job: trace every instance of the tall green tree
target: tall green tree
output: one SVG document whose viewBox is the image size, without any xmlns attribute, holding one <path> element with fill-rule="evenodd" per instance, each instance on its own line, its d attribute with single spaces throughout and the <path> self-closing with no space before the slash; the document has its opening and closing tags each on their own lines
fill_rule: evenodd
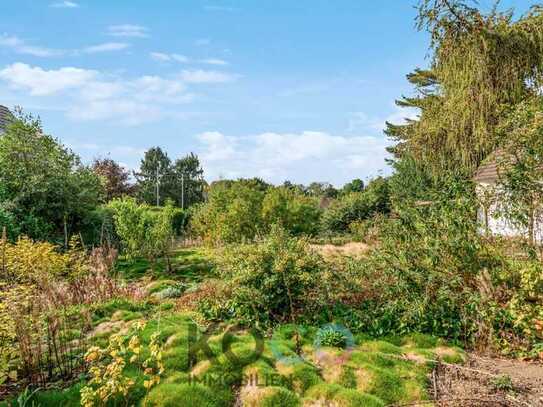
<svg viewBox="0 0 543 407">
<path fill-rule="evenodd" d="M 177 205 L 183 208 L 187 208 L 204 200 L 204 196 L 205 182 L 203 178 L 203 171 L 198 156 L 193 153 L 191 153 L 186 156 L 175 161 L 172 170 L 175 187 L 172 192 L 176 195 L 169 197 L 175 201 Z"/>
<path fill-rule="evenodd" d="M 413 158 L 426 163 L 434 174 L 455 172 L 469 177 L 483 159 L 499 145 L 499 139 L 496 130 L 505 107 L 513 105 L 538 92 L 542 85 L 543 49 L 543 15 L 541 6 L 534 7 L 526 14 L 516 19 L 511 11 L 501 12 L 495 7 L 488 13 L 484 13 L 473 6 L 474 2 L 467 2 L 456 0 L 422 0 L 419 4 L 418 28 L 429 32 L 431 39 L 431 64 L 428 70 L 416 70 L 409 79 L 415 85 L 416 97 L 402 99 L 399 104 L 421 108 L 420 120 L 413 121 L 402 127 L 389 126 L 388 132 L 399 142 L 394 151 L 398 153 L 406 149 Z"/>
<path fill-rule="evenodd" d="M 497 192 L 499 198 L 500 210 L 513 226 L 526 231 L 531 243 L 535 243 L 537 229 L 536 224 L 543 214 L 543 99 L 539 96 L 520 103 L 512 108 L 510 112 L 505 116 L 499 129 L 499 134 L 503 139 L 501 155 L 497 160 L 500 177 Z"/>
<path fill-rule="evenodd" d="M 151 205 L 162 205 L 172 194 L 173 180 L 173 176 L 171 168 L 171 161 L 167 154 L 159 147 L 153 147 L 146 151 L 144 157 L 141 161 L 139 172 L 134 174 L 137 181 L 137 195 L 140 200 Z"/>
<path fill-rule="evenodd" d="M 10 213 L 12 218 L 16 219 L 20 233 L 39 239 L 62 239 L 66 242 L 68 235 L 76 233 L 86 217 L 103 199 L 103 188 L 99 177 L 89 168 L 81 164 L 80 158 L 51 136 L 43 133 L 40 120 L 18 110 L 15 118 L 0 138 L 0 190 L 1 207 Z"/>
<path fill-rule="evenodd" d="M 350 182 L 344 185 L 340 192 L 343 194 L 347 194 L 353 192 L 362 192 L 364 189 L 364 181 L 360 179 L 356 178 L 358 179 L 354 179 Z"/>
</svg>

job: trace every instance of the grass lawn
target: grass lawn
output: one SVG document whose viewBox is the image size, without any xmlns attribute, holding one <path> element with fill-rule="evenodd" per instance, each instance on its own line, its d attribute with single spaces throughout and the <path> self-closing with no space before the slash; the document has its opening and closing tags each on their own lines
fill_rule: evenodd
<svg viewBox="0 0 543 407">
<path fill-rule="evenodd" d="M 171 272 L 167 272 L 167 264 L 164 258 L 160 259 L 154 266 L 146 258 L 139 258 L 133 259 L 121 258 L 116 262 L 115 271 L 122 277 L 128 280 L 136 280 L 143 277 L 167 278 L 187 283 L 199 282 L 213 274 L 213 266 L 205 249 L 199 248 L 180 248 L 171 252 L 170 262 L 172 268 Z"/>
</svg>

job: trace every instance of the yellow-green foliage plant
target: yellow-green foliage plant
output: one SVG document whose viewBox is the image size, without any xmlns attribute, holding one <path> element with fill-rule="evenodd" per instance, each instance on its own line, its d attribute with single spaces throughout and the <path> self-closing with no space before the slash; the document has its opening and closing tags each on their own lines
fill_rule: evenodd
<svg viewBox="0 0 543 407">
<path fill-rule="evenodd" d="M 128 337 L 117 334 L 110 336 L 108 347 L 102 348 L 95 346 L 90 347 L 85 356 L 85 360 L 89 365 L 90 379 L 85 387 L 81 388 L 81 405 L 85 407 L 104 406 L 113 401 L 120 398 L 126 400 L 137 384 L 133 374 L 135 369 L 137 376 L 143 376 L 143 386 L 146 392 L 159 383 L 164 370 L 162 362 L 162 348 L 159 343 L 160 332 L 155 332 L 151 337 L 147 349 L 143 348 L 139 335 L 146 325 L 138 320 L 134 325 L 135 332 Z"/>
<path fill-rule="evenodd" d="M 6 283 L 0 282 L 0 376 L 0 386 L 8 381 L 14 381 L 18 379 L 19 357 L 19 352 L 16 343 L 16 330 L 14 318 L 14 308 L 29 302 L 31 289 L 29 286 L 22 285 L 11 287 L 7 286 Z"/>
<path fill-rule="evenodd" d="M 44 280 L 57 277 L 67 272 L 70 259 L 68 255 L 60 253 L 55 245 L 48 242 L 37 242 L 23 236 L 18 239 L 16 243 L 7 243 L 2 244 L 1 263 L 3 278 L 25 283 L 37 283 Z"/>
</svg>

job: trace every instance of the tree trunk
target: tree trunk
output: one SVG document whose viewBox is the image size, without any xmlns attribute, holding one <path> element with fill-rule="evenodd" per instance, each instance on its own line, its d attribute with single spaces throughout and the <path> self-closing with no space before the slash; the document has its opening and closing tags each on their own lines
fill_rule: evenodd
<svg viewBox="0 0 543 407">
<path fill-rule="evenodd" d="M 68 238 L 67 221 L 67 217 L 65 214 L 64 219 L 64 245 L 66 251 L 68 248 Z"/>
</svg>

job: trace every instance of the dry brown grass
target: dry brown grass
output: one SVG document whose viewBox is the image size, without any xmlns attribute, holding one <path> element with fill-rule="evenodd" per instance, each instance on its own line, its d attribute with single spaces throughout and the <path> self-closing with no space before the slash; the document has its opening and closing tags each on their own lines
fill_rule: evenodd
<svg viewBox="0 0 543 407">
<path fill-rule="evenodd" d="M 358 242 L 350 242 L 343 245 L 336 245 L 328 244 L 320 245 L 314 244 L 310 246 L 326 259 L 334 258 L 338 256 L 357 257 L 362 257 L 370 250 L 370 246 L 364 243 Z"/>
</svg>

